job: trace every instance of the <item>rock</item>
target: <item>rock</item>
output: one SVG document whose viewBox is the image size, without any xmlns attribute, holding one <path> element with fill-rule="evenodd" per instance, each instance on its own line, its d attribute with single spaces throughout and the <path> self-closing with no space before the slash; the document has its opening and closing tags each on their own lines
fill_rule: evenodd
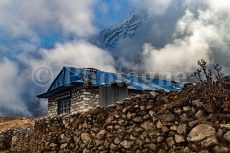
<svg viewBox="0 0 230 153">
<path fill-rule="evenodd" d="M 229 131 L 225 133 L 223 137 L 223 138 L 229 142 L 230 144 L 230 131 Z"/>
<path fill-rule="evenodd" d="M 151 130 L 152 128 L 152 124 L 149 122 L 143 122 L 145 123 L 141 124 L 141 127 L 147 131 Z"/>
<path fill-rule="evenodd" d="M 157 125 L 158 130 L 159 129 L 163 127 L 163 124 L 159 121 L 158 121 L 156 127 Z"/>
<path fill-rule="evenodd" d="M 220 127 L 225 129 L 230 130 L 230 124 L 220 124 Z"/>
<path fill-rule="evenodd" d="M 66 148 L 67 144 L 68 143 L 65 143 L 61 145 L 60 148 L 61 149 L 62 149 Z"/>
<path fill-rule="evenodd" d="M 186 124 L 181 124 L 178 126 L 177 133 L 180 134 L 186 134 L 187 126 Z"/>
<path fill-rule="evenodd" d="M 106 149 L 110 147 L 110 144 L 107 140 L 104 142 L 104 146 Z"/>
<path fill-rule="evenodd" d="M 121 142 L 120 145 L 125 148 L 127 149 L 131 148 L 132 142 L 125 140 Z"/>
<path fill-rule="evenodd" d="M 152 118 L 155 113 L 154 111 L 153 111 L 149 111 L 149 114 Z"/>
<path fill-rule="evenodd" d="M 216 132 L 217 137 L 221 138 L 223 134 L 223 130 L 222 129 L 218 129 L 217 134 Z"/>
<path fill-rule="evenodd" d="M 204 111 L 202 110 L 198 110 L 196 114 L 195 115 L 196 118 L 198 119 L 204 117 Z"/>
<path fill-rule="evenodd" d="M 150 115 L 148 114 L 146 115 L 145 116 L 144 114 L 143 119 L 146 120 L 150 118 Z"/>
<path fill-rule="evenodd" d="M 83 151 L 83 153 L 90 153 L 90 151 L 89 150 L 85 148 Z"/>
<path fill-rule="evenodd" d="M 165 150 L 160 148 L 158 152 L 159 153 L 166 153 L 166 151 Z"/>
<path fill-rule="evenodd" d="M 180 120 L 183 122 L 187 122 L 188 120 L 187 114 L 183 113 L 185 114 L 180 115 Z"/>
<path fill-rule="evenodd" d="M 197 107 L 202 107 L 203 105 L 203 101 L 202 103 L 199 99 L 197 100 L 192 101 L 192 105 L 196 106 Z"/>
<path fill-rule="evenodd" d="M 201 146 L 204 148 L 207 148 L 211 146 L 217 145 L 218 143 L 217 139 L 214 137 L 210 137 L 212 138 L 208 138 L 204 140 L 201 142 Z"/>
<path fill-rule="evenodd" d="M 215 137 L 216 131 L 215 133 L 215 129 L 211 126 L 207 124 L 200 124 L 198 125 L 191 130 L 187 138 L 188 142 L 189 141 L 195 142 L 204 140 L 206 138 L 211 137 Z"/>
<path fill-rule="evenodd" d="M 117 147 L 115 144 L 111 143 L 110 148 L 111 150 L 115 150 Z"/>
<path fill-rule="evenodd" d="M 188 125 L 191 129 L 192 128 L 198 124 L 199 123 L 198 120 L 193 120 L 195 121 L 190 121 Z"/>
<path fill-rule="evenodd" d="M 214 146 L 216 147 L 213 147 L 212 151 L 215 153 L 229 153 L 230 152 L 230 148 L 226 147 L 218 146 Z"/>
<path fill-rule="evenodd" d="M 177 108 L 175 108 L 174 111 L 176 114 L 180 115 L 182 111 L 181 109 Z"/>
<path fill-rule="evenodd" d="M 135 117 L 133 120 L 134 122 L 139 123 L 143 122 L 143 121 L 142 117 Z"/>
<path fill-rule="evenodd" d="M 162 132 L 166 133 L 170 130 L 165 126 L 163 126 L 161 130 L 162 130 Z"/>
<path fill-rule="evenodd" d="M 176 125 L 172 125 L 171 127 L 170 125 L 170 130 L 177 131 L 177 126 Z"/>
<path fill-rule="evenodd" d="M 204 107 L 205 111 L 209 113 L 213 113 L 215 111 L 213 107 L 210 105 L 205 105 Z"/>
<path fill-rule="evenodd" d="M 132 118 L 132 115 L 129 111 L 127 114 L 127 118 L 130 119 Z"/>
<path fill-rule="evenodd" d="M 114 144 L 118 145 L 121 141 L 120 142 L 119 138 L 115 138 L 114 140 Z"/>
<path fill-rule="evenodd" d="M 168 139 L 167 137 L 167 143 L 171 148 L 175 143 L 173 137 L 169 137 Z"/>
<path fill-rule="evenodd" d="M 82 133 L 81 136 L 81 140 L 82 140 L 84 144 L 88 144 L 91 139 L 89 134 L 87 133 Z"/>
<path fill-rule="evenodd" d="M 157 142 L 159 143 L 163 142 L 164 138 L 165 137 L 157 137 Z"/>
<path fill-rule="evenodd" d="M 153 151 L 156 151 L 157 147 L 155 144 L 152 143 L 147 146 Z"/>
<path fill-rule="evenodd" d="M 105 142 L 101 140 L 96 140 L 95 142 L 97 147 L 98 146 L 99 146 L 103 144 Z"/>
<path fill-rule="evenodd" d="M 179 135 L 178 136 L 176 133 L 175 138 L 176 143 L 180 143 L 185 141 L 183 136 Z"/>
<path fill-rule="evenodd" d="M 193 109 L 189 106 L 185 106 L 184 108 L 183 106 L 183 111 L 187 112 L 192 110 Z"/>
<path fill-rule="evenodd" d="M 104 138 L 107 132 L 106 130 L 101 130 L 97 133 L 96 137 L 99 139 L 100 139 Z"/>
<path fill-rule="evenodd" d="M 175 120 L 175 116 L 172 114 L 167 115 L 165 114 L 166 115 L 161 115 L 160 118 L 162 122 L 171 122 Z"/>
<path fill-rule="evenodd" d="M 200 153 L 209 153 L 209 151 L 207 150 L 201 150 Z"/>
<path fill-rule="evenodd" d="M 144 110 L 145 108 L 145 106 L 140 106 L 140 110 Z"/>
</svg>

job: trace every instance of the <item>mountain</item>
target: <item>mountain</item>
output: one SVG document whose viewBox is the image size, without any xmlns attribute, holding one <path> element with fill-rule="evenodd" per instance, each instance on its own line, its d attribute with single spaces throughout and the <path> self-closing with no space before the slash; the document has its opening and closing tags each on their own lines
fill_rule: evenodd
<svg viewBox="0 0 230 153">
<path fill-rule="evenodd" d="M 137 29 L 142 25 L 144 20 L 146 16 L 145 13 L 140 12 L 142 13 L 136 13 L 138 14 L 131 13 L 120 22 L 100 32 L 98 36 L 94 39 L 97 46 L 110 50 L 113 50 L 116 46 L 118 42 L 120 39 L 129 37 L 129 38 L 133 37 L 136 33 Z"/>
</svg>

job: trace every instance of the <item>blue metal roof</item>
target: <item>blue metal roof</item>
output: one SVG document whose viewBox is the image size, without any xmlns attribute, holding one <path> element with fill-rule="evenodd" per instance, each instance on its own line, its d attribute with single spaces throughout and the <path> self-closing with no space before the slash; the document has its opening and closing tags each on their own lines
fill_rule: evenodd
<svg viewBox="0 0 230 153">
<path fill-rule="evenodd" d="M 127 85 L 128 89 L 139 90 L 143 91 L 148 90 L 156 91 L 162 89 L 166 90 L 167 91 L 177 91 L 181 90 L 184 85 L 183 83 L 176 83 L 176 87 L 174 81 L 166 80 L 162 80 L 154 78 L 149 77 L 145 77 L 131 74 L 123 74 L 107 72 L 96 70 L 95 73 L 96 77 L 94 79 L 90 79 L 91 85 L 97 86 L 110 84 L 119 83 L 124 83 Z M 89 78 L 89 69 L 82 68 L 68 67 L 63 67 L 63 68 L 59 74 L 53 82 L 47 92 L 48 93 L 50 93 L 55 90 L 59 88 L 64 87 L 78 83 L 82 84 L 86 83 Z"/>
<path fill-rule="evenodd" d="M 176 84 L 172 81 L 166 80 L 160 80 L 155 78 L 145 77 L 140 76 L 131 74 L 123 74 L 107 72 L 106 72 L 98 70 L 96 72 L 96 79 L 92 79 L 90 80 L 92 84 L 96 86 L 108 84 L 118 83 L 122 82 L 126 83 L 129 89 L 140 90 L 151 90 L 155 91 L 161 89 L 168 91 L 176 90 L 180 90 L 183 86 L 182 84 L 176 87 L 173 85 Z M 62 86 L 67 85 L 73 83 L 84 83 L 86 82 L 86 78 L 89 78 L 89 73 L 87 73 L 87 69 L 70 67 L 64 67 L 52 84 L 49 89 L 49 91 L 51 91 Z"/>
</svg>

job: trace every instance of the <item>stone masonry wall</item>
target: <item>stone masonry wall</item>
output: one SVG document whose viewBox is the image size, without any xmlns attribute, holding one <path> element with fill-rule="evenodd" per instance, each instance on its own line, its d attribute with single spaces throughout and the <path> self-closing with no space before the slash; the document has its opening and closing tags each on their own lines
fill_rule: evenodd
<svg viewBox="0 0 230 153">
<path fill-rule="evenodd" d="M 98 105 L 99 107 L 99 92 L 97 87 L 85 87 L 80 89 L 76 88 L 72 90 L 71 103 L 71 113 L 82 112 L 88 111 L 89 109 L 96 108 Z"/>
<path fill-rule="evenodd" d="M 48 116 L 53 117 L 58 115 L 58 100 L 66 97 L 70 97 L 71 103 L 71 108 L 70 113 L 83 112 L 96 107 L 99 106 L 99 95 L 98 88 L 94 87 L 80 87 L 82 88 L 77 87 L 69 91 L 59 94 L 48 99 Z"/>
<path fill-rule="evenodd" d="M 11 152 L 35 152 L 39 153 L 56 152 L 93 153 L 105 153 L 109 152 L 114 153 L 120 152 L 139 153 L 194 153 L 198 152 L 203 153 L 230 153 L 230 131 L 229 112 L 219 114 L 205 105 L 201 99 L 191 99 L 188 101 L 183 98 L 175 100 L 179 95 L 173 92 L 169 93 L 162 92 L 158 95 L 154 94 L 148 94 L 125 99 L 122 103 L 106 108 L 98 107 L 87 112 L 79 113 L 66 116 L 59 116 L 51 118 L 46 118 L 38 120 L 33 128 L 19 131 L 14 135 L 11 148 Z M 182 103 L 177 101 L 182 99 Z"/>
<path fill-rule="evenodd" d="M 59 94 L 48 99 L 48 116 L 52 117 L 53 115 L 53 117 L 58 115 L 58 100 L 62 98 L 69 97 L 71 97 L 71 91 L 66 91 L 66 92 Z"/>
</svg>

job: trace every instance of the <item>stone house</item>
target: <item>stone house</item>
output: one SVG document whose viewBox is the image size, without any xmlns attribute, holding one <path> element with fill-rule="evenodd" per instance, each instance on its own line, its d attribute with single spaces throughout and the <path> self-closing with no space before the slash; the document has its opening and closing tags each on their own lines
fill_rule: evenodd
<svg viewBox="0 0 230 153">
<path fill-rule="evenodd" d="M 132 95 L 140 94 L 145 92 L 156 91 L 163 89 L 167 91 L 176 91 L 181 90 L 183 84 L 167 80 L 160 80 L 155 78 L 147 77 L 140 76 L 131 74 L 121 74 L 101 71 L 96 69 L 90 68 L 85 68 L 63 67 L 63 68 L 51 85 L 46 93 L 38 95 L 38 98 L 48 98 L 48 116 L 63 115 L 78 112 L 82 112 L 94 108 L 98 106 L 106 106 L 114 104 L 116 102 L 128 97 Z"/>
</svg>

